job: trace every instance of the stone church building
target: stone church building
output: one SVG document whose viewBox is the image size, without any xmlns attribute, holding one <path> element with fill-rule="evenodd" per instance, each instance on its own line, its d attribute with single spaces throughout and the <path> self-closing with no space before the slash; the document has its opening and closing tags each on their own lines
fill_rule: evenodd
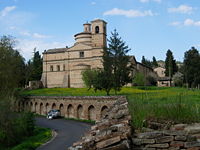
<svg viewBox="0 0 200 150">
<path fill-rule="evenodd" d="M 107 23 L 103 20 L 98 19 L 82 25 L 84 26 L 84 31 L 74 35 L 75 39 L 75 42 L 73 46 L 68 48 L 49 49 L 49 50 L 43 52 L 43 68 L 42 79 L 43 86 L 48 88 L 57 87 L 72 87 L 77 88 L 84 87 L 84 85 L 81 72 L 84 70 L 89 69 L 102 68 L 102 61 L 103 49 L 107 44 L 107 39 L 106 34 L 107 36 L 106 27 Z M 131 56 L 131 63 L 135 66 L 133 72 L 138 71 L 142 72 L 145 74 L 152 73 L 153 71 L 152 69 L 144 66 L 136 61 L 134 56 Z"/>
</svg>

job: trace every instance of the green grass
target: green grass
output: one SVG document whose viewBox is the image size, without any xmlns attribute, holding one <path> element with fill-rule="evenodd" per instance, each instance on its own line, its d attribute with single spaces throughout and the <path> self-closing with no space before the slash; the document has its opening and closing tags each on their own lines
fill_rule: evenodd
<svg viewBox="0 0 200 150">
<path fill-rule="evenodd" d="M 34 150 L 38 147 L 46 142 L 51 139 L 52 136 L 51 131 L 50 129 L 44 128 L 36 127 L 34 132 L 34 136 L 32 136 L 24 140 L 23 143 L 20 144 L 10 149 L 6 149 L 9 150 Z"/>
<path fill-rule="evenodd" d="M 136 128 L 140 128 L 144 126 L 144 120 L 151 118 L 155 118 L 161 120 L 170 120 L 176 123 L 185 123 L 200 122 L 200 90 L 189 90 L 185 88 L 169 87 L 124 87 L 121 91 L 116 94 L 119 95 L 126 95 L 128 99 L 129 105 L 129 109 L 132 116 L 132 125 Z M 107 94 L 103 91 L 99 91 L 95 93 L 92 89 L 89 91 L 85 88 L 53 88 L 49 89 L 40 89 L 29 91 L 24 91 L 20 94 L 24 95 L 54 96 L 103 96 Z M 114 95 L 114 91 L 111 91 L 111 95 Z"/>
</svg>

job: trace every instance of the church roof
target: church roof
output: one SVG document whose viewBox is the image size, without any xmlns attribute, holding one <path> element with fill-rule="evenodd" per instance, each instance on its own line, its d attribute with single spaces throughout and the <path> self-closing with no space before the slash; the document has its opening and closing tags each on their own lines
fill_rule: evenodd
<svg viewBox="0 0 200 150">
<path fill-rule="evenodd" d="M 57 48 L 53 49 L 50 49 L 43 53 L 49 53 L 47 54 L 52 53 L 62 53 L 66 51 L 67 51 L 68 48 Z"/>
</svg>

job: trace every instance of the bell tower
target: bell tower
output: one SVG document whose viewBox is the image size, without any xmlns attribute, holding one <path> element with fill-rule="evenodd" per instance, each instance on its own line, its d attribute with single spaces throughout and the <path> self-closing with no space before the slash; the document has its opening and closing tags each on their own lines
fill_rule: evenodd
<svg viewBox="0 0 200 150">
<path fill-rule="evenodd" d="M 92 27 L 91 31 L 92 35 L 92 46 L 95 47 L 101 48 L 106 47 L 107 43 L 106 40 L 107 42 L 106 35 L 107 37 L 106 28 L 106 24 L 107 24 L 104 20 L 96 19 L 98 20 L 91 21 L 91 25 Z"/>
</svg>

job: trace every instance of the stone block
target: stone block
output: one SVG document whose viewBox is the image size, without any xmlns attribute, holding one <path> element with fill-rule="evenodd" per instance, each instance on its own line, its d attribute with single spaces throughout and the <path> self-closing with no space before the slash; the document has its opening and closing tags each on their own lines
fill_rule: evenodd
<svg viewBox="0 0 200 150">
<path fill-rule="evenodd" d="M 163 133 L 165 135 L 170 135 L 177 136 L 180 135 L 178 136 L 182 135 L 186 135 L 187 134 L 186 131 L 182 131 L 172 130 L 164 130 Z"/>
<path fill-rule="evenodd" d="M 184 146 L 187 148 L 198 147 L 200 147 L 200 142 L 196 141 L 192 141 L 194 142 L 185 142 Z"/>
<path fill-rule="evenodd" d="M 162 136 L 162 132 L 156 131 L 151 132 L 141 133 L 140 133 L 136 136 L 139 138 L 143 138 L 147 139 L 156 138 Z"/>
<path fill-rule="evenodd" d="M 161 148 L 161 149 L 165 148 L 169 148 L 169 144 L 168 143 L 165 143 L 161 144 L 152 144 L 146 145 L 146 148 Z"/>
<path fill-rule="evenodd" d="M 178 141 L 186 141 L 187 137 L 185 136 L 175 136 L 175 140 Z"/>
<path fill-rule="evenodd" d="M 156 139 L 156 143 L 165 143 L 170 142 L 174 140 L 174 137 L 172 136 L 165 136 L 157 138 Z"/>
<path fill-rule="evenodd" d="M 96 145 L 97 149 L 101 149 L 113 144 L 114 144 L 120 141 L 121 140 L 120 136 L 116 136 L 118 137 L 114 137 L 103 141 L 97 143 Z"/>
<path fill-rule="evenodd" d="M 170 146 L 175 147 L 183 147 L 184 146 L 184 142 L 180 141 L 172 141 L 170 144 Z"/>
</svg>

